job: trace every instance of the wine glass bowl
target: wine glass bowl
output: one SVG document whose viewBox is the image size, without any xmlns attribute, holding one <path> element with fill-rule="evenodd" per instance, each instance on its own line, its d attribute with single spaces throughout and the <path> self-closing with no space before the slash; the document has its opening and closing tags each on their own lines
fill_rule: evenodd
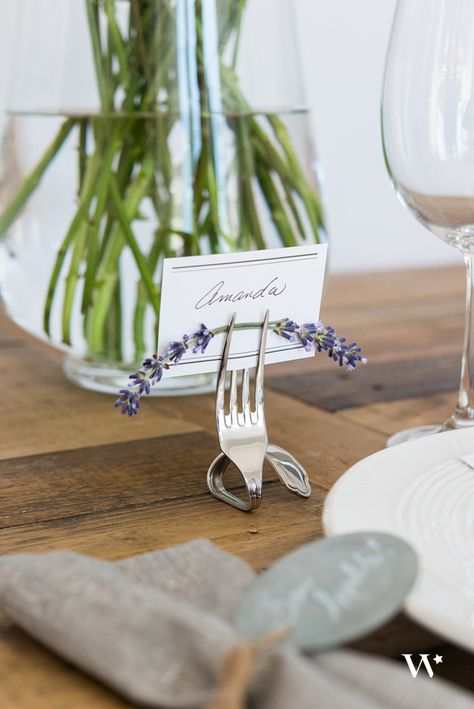
<svg viewBox="0 0 474 709">
<path fill-rule="evenodd" d="M 383 88 L 381 120 L 384 157 L 390 178 L 400 200 L 419 221 L 433 234 L 461 251 L 467 266 L 466 325 L 459 397 L 455 411 L 448 421 L 439 426 L 414 429 L 397 434 L 389 440 L 389 445 L 446 429 L 474 425 L 474 361 L 471 334 L 474 317 L 472 310 L 474 235 L 474 2 L 467 0 L 398 0 L 387 56 Z"/>
</svg>

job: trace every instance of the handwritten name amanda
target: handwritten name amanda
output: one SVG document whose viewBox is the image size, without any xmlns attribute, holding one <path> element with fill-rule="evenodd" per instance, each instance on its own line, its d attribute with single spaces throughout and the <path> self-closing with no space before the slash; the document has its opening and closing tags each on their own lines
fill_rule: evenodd
<svg viewBox="0 0 474 709">
<path fill-rule="evenodd" d="M 235 303 L 247 299 L 255 300 L 259 298 L 265 298 L 269 296 L 278 297 L 286 290 L 286 284 L 280 284 L 277 276 L 263 287 L 253 290 L 239 290 L 235 292 L 225 292 L 225 281 L 222 280 L 210 288 L 195 304 L 195 309 L 200 309 L 220 303 L 228 302 Z"/>
</svg>

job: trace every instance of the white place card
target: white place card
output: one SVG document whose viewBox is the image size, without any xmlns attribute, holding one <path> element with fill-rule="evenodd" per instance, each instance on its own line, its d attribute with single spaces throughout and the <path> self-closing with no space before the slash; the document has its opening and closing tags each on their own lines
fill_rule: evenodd
<svg viewBox="0 0 474 709">
<path fill-rule="evenodd" d="M 299 323 L 318 321 L 324 279 L 327 248 L 326 244 L 223 254 L 165 259 L 163 269 L 158 354 L 164 353 L 170 342 L 180 339 L 184 334 L 191 335 L 203 323 L 211 330 L 228 324 L 233 312 L 236 312 L 236 324 L 262 322 L 267 308 L 270 312 L 270 322 L 288 317 Z M 165 377 L 218 371 L 225 335 L 220 333 L 212 339 L 204 353 L 187 352 L 178 364 L 166 372 Z M 234 331 L 228 369 L 238 369 L 256 366 L 260 334 L 260 329 Z M 299 342 L 293 343 L 268 330 L 265 364 L 313 356 Z"/>
</svg>

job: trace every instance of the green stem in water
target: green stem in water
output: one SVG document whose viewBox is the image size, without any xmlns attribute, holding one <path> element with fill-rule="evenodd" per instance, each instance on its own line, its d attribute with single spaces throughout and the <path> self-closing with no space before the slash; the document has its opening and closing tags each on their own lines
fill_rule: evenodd
<svg viewBox="0 0 474 709">
<path fill-rule="evenodd" d="M 65 281 L 66 286 L 63 303 L 62 328 L 63 336 L 63 342 L 68 345 L 72 344 L 70 331 L 72 311 L 76 289 L 79 279 L 79 270 L 86 249 L 88 233 L 95 228 L 95 223 L 90 214 L 90 205 L 96 197 L 96 217 L 105 206 L 106 192 L 107 186 L 111 178 L 112 163 L 121 140 L 120 133 L 116 132 L 109 137 L 108 147 L 104 156 L 96 150 L 89 163 L 90 171 L 86 176 L 83 185 L 85 195 L 81 195 L 81 205 L 75 219 L 80 215 L 80 220 L 73 230 L 74 245 L 69 271 Z M 51 301 L 54 294 L 55 286 L 51 296 Z M 74 236 L 77 228 L 77 237 Z"/>
<path fill-rule="evenodd" d="M 24 180 L 20 189 L 9 203 L 7 207 L 0 218 L 0 237 L 4 235 L 21 211 L 32 194 L 39 185 L 47 169 L 67 139 L 76 123 L 74 119 L 67 119 L 61 126 L 53 141 L 43 156 L 30 173 Z"/>
<path fill-rule="evenodd" d="M 320 201 L 318 196 L 315 191 L 310 189 L 302 170 L 300 163 L 295 154 L 287 128 L 278 116 L 272 114 L 268 116 L 268 120 L 274 131 L 275 135 L 283 150 L 292 173 L 296 179 L 305 204 L 312 217 L 312 224 L 316 226 L 316 230 L 319 223 L 325 229 L 324 218 Z"/>
<path fill-rule="evenodd" d="M 257 163 L 257 175 L 258 181 L 267 205 L 273 222 L 285 246 L 294 246 L 298 245 L 296 238 L 286 216 L 285 209 L 271 174 L 261 165 Z"/>
<path fill-rule="evenodd" d="M 64 344 L 71 345 L 71 333 L 70 329 L 73 304 L 79 277 L 79 269 L 87 237 L 87 221 L 82 221 L 79 227 L 79 231 L 75 236 L 74 244 L 69 271 L 65 279 L 65 291 L 62 315 L 62 340 Z"/>
<path fill-rule="evenodd" d="M 102 108 L 104 112 L 109 112 L 113 104 L 113 91 L 110 90 L 110 86 L 107 81 L 107 75 L 101 46 L 97 0 L 85 0 L 94 61 L 99 94 Z"/>
<path fill-rule="evenodd" d="M 126 241 L 118 225 L 112 229 L 101 259 L 97 272 L 96 280 L 97 284 L 94 302 L 87 321 L 87 338 L 91 352 L 95 354 L 103 353 L 105 340 L 104 329 L 108 311 L 119 276 L 119 259 Z M 147 155 L 143 163 L 141 172 L 130 186 L 127 192 L 126 207 L 126 218 L 129 224 L 134 220 L 139 204 L 148 191 L 154 168 L 154 159 L 153 155 Z M 156 297 L 156 286 L 155 291 L 154 297 Z"/>
<path fill-rule="evenodd" d="M 84 315 L 92 303 L 92 295 L 99 254 L 99 230 L 102 218 L 106 209 L 110 177 L 110 168 L 103 170 L 103 176 L 98 191 L 95 212 L 93 220 L 88 231 L 87 260 L 82 301 L 81 311 Z"/>
<path fill-rule="evenodd" d="M 87 142 L 88 118 L 81 118 L 79 121 L 79 131 L 78 154 L 78 183 L 79 185 L 78 194 L 80 194 L 86 172 L 87 164 Z"/>
<path fill-rule="evenodd" d="M 122 87 L 125 93 L 129 92 L 130 84 L 130 80 L 127 56 L 115 15 L 115 4 L 114 0 L 103 0 L 109 28 L 111 39 L 114 47 L 120 70 L 122 82 Z"/>
<path fill-rule="evenodd" d="M 145 288 L 147 292 L 148 296 L 157 316 L 159 316 L 159 299 L 156 287 L 148 270 L 148 266 L 145 258 L 138 245 L 131 227 L 130 222 L 119 193 L 115 177 L 113 176 L 111 180 L 111 197 L 125 240 L 133 254 Z"/>
<path fill-rule="evenodd" d="M 137 292 L 135 309 L 134 313 L 133 326 L 136 360 L 141 359 L 145 352 L 146 347 L 145 343 L 144 322 L 147 306 L 149 301 L 147 295 L 143 282 L 139 281 L 137 287 Z M 154 240 L 147 259 L 148 271 L 153 275 L 156 270 L 160 256 L 168 257 L 170 251 L 168 246 L 170 233 L 169 229 L 163 228 L 158 228 L 155 233 Z M 157 286 L 159 299 L 161 303 L 161 286 Z"/>
<path fill-rule="evenodd" d="M 241 211 L 241 226 L 244 238 L 247 234 L 248 243 L 244 244 L 246 248 L 250 248 L 253 239 L 259 248 L 266 248 L 265 240 L 261 230 L 258 212 L 256 207 L 252 182 L 255 176 L 255 165 L 248 127 L 248 116 L 239 116 L 235 118 L 235 132 L 237 140 L 240 182 L 239 180 L 239 192 Z"/>
<path fill-rule="evenodd" d="M 95 184 L 98 177 L 98 158 L 89 162 L 87 173 L 84 179 L 83 186 L 80 197 L 80 202 L 79 207 L 72 221 L 65 238 L 58 252 L 52 274 L 50 280 L 45 303 L 43 321 L 45 332 L 50 336 L 50 321 L 52 305 L 59 277 L 68 251 L 78 233 L 82 231 L 83 224 L 87 224 L 87 217 L 90 203 L 94 196 L 95 192 Z M 63 336 L 65 342 L 69 342 L 69 327 L 66 327 Z M 71 284 L 68 291 L 71 293 Z M 72 277 L 68 280 L 73 281 Z"/>
</svg>

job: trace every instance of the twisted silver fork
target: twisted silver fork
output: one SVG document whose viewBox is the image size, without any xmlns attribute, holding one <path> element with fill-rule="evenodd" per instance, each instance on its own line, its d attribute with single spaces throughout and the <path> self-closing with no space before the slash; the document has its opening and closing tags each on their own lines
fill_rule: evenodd
<svg viewBox="0 0 474 709">
<path fill-rule="evenodd" d="M 290 492 L 307 499 L 311 494 L 311 487 L 307 473 L 299 461 L 287 451 L 279 446 L 268 443 L 265 458 L 275 471 L 284 487 Z M 223 476 L 230 462 L 229 458 L 222 451 L 215 459 L 208 470 L 208 486 L 212 494 L 221 499 L 232 504 L 238 499 L 226 490 L 223 485 Z M 238 507 L 248 512 L 251 508 L 245 502 L 239 501 Z"/>
<path fill-rule="evenodd" d="M 264 413 L 263 392 L 264 364 L 269 315 L 267 310 L 262 328 L 256 373 L 254 402 L 250 402 L 250 372 L 248 368 L 242 370 L 242 386 L 241 393 L 242 411 L 238 406 L 238 383 L 239 371 L 233 370 L 231 374 L 229 411 L 225 412 L 225 384 L 229 354 L 236 315 L 234 312 L 229 325 L 218 377 L 216 403 L 216 420 L 219 442 L 223 453 L 236 465 L 243 477 L 248 494 L 249 502 L 244 501 L 225 489 L 222 478 L 228 463 L 216 466 L 217 459 L 210 467 L 208 473 L 208 486 L 213 494 L 233 506 L 246 511 L 257 507 L 261 504 L 263 467 L 268 441 Z"/>
</svg>

